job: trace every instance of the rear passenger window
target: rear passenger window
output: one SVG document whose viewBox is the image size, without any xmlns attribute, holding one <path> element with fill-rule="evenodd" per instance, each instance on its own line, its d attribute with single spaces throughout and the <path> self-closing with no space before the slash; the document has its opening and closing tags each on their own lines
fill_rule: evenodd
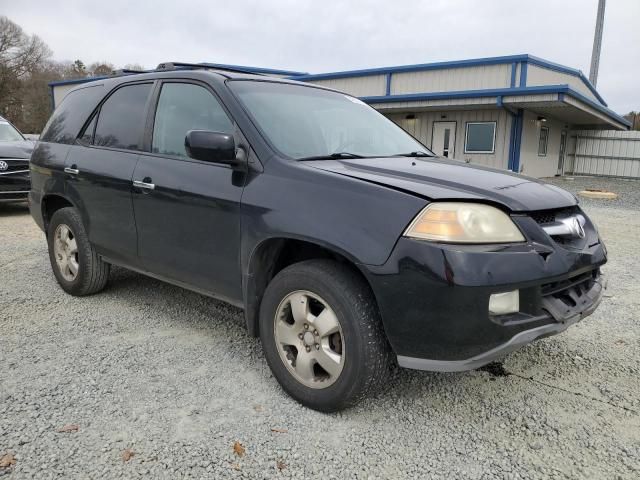
<svg viewBox="0 0 640 480">
<path fill-rule="evenodd" d="M 145 105 L 151 89 L 152 84 L 137 84 L 123 87 L 115 91 L 102 106 L 98 117 L 94 140 L 94 145 L 116 148 L 135 150 L 140 150 L 142 134 L 145 126 Z"/>
<path fill-rule="evenodd" d="M 233 133 L 232 123 L 220 104 L 214 96 L 204 88 L 193 84 L 165 83 L 162 88 L 155 117 L 152 147 L 153 153 L 184 157 L 188 157 L 184 145 L 186 133 L 190 130 L 205 130 L 226 133 Z"/>
<path fill-rule="evenodd" d="M 79 139 L 81 142 L 88 145 L 92 143 L 93 139 L 93 135 L 94 133 L 97 116 L 98 115 L 94 115 L 92 119 L 83 132 Z"/>
</svg>

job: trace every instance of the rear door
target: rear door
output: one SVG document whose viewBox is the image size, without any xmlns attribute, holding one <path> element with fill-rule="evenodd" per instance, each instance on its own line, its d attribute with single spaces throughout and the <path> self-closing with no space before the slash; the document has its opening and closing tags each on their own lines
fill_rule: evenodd
<svg viewBox="0 0 640 480">
<path fill-rule="evenodd" d="M 142 145 L 147 105 L 154 82 L 130 84 L 119 87 L 110 94 L 86 125 L 77 142 L 71 149 L 65 163 L 65 174 L 68 194 L 80 208 L 90 241 L 94 244 L 99 253 L 113 260 L 132 265 L 137 265 L 137 239 L 131 194 L 133 174 Z"/>
<path fill-rule="evenodd" d="M 142 154 L 135 169 L 133 200 L 138 236 L 138 253 L 145 269 L 157 275 L 193 287 L 235 303 L 241 301 L 240 240 L 240 202 L 244 178 L 227 165 L 199 161 L 188 157 L 184 147 L 185 135 L 190 130 L 198 129 L 228 133 L 234 133 L 233 123 L 218 99 L 206 85 L 184 81 L 164 81 L 154 96 L 155 111 L 150 118 L 152 129 L 149 153 Z"/>
</svg>

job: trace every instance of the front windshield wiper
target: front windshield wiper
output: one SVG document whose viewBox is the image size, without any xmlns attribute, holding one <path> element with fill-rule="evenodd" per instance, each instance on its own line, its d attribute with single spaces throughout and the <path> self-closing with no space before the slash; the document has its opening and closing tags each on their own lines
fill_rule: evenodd
<svg viewBox="0 0 640 480">
<path fill-rule="evenodd" d="M 391 156 L 397 157 L 401 157 L 399 156 L 406 157 L 430 157 L 434 156 L 430 154 L 422 151 L 412 151 L 414 152 L 405 153 L 401 153 L 393 155 Z"/>
<path fill-rule="evenodd" d="M 300 161 L 324 160 L 331 159 L 337 159 L 360 158 L 366 158 L 361 155 L 356 154 L 348 152 L 334 152 L 334 153 L 322 155 L 313 156 L 298 158 L 295 160 Z"/>
</svg>

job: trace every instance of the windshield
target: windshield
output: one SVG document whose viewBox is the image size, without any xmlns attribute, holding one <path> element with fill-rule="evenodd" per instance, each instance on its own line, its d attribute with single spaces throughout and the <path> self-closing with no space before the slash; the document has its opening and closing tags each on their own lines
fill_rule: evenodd
<svg viewBox="0 0 640 480">
<path fill-rule="evenodd" d="M 432 153 L 394 123 L 358 99 L 344 94 L 320 89 L 281 83 L 253 81 L 230 81 L 229 85 L 272 145 L 283 154 L 296 159 L 337 156 L 368 157 Z"/>
<path fill-rule="evenodd" d="M 22 136 L 12 125 L 5 121 L 0 121 L 0 142 L 23 141 L 24 139 Z"/>
</svg>

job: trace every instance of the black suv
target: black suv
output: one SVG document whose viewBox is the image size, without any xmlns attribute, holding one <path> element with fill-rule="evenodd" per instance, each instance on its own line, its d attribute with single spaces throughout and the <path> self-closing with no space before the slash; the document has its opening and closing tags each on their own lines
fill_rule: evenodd
<svg viewBox="0 0 640 480">
<path fill-rule="evenodd" d="M 603 292 L 600 266 L 606 262 L 606 251 L 596 229 L 572 195 L 556 187 L 518 175 L 434 157 L 428 149 L 374 109 L 351 96 L 316 86 L 228 70 L 165 63 L 157 71 L 90 82 L 69 93 L 50 119 L 31 160 L 32 184 L 30 203 L 33 218 L 46 233 L 52 269 L 63 290 L 74 295 L 89 295 L 106 287 L 110 265 L 119 265 L 221 299 L 243 309 L 249 333 L 260 336 L 268 363 L 284 390 L 303 404 L 322 411 L 333 411 L 354 403 L 383 381 L 393 363 L 415 369 L 450 371 L 474 369 L 536 339 L 561 332 L 595 310 Z"/>
<path fill-rule="evenodd" d="M 5 202 L 26 202 L 30 188 L 29 169 L 29 159 L 33 150 L 33 142 L 25 138 L 9 121 L 0 116 L 0 203 Z"/>
</svg>

